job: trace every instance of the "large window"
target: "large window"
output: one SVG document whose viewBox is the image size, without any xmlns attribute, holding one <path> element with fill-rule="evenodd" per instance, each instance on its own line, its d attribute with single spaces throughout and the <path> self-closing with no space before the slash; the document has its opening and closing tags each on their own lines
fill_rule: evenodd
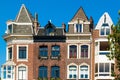
<svg viewBox="0 0 120 80">
<path fill-rule="evenodd" d="M 82 45 L 81 48 L 81 58 L 88 58 L 88 45 Z"/>
<path fill-rule="evenodd" d="M 48 47 L 46 46 L 40 46 L 39 51 L 39 55 L 42 57 L 47 57 L 48 55 Z"/>
<path fill-rule="evenodd" d="M 60 70 L 59 66 L 52 66 L 51 69 L 51 77 L 54 78 L 59 78 L 60 76 Z"/>
<path fill-rule="evenodd" d="M 14 79 L 14 73 L 13 75 L 14 71 L 14 66 L 9 66 L 11 65 L 7 66 L 9 65 L 4 65 L 2 68 L 2 76 L 3 74 L 2 79 L 8 80 L 6 79 L 11 79 L 9 80 L 13 79 L 12 80 Z"/>
<path fill-rule="evenodd" d="M 21 66 L 19 67 L 18 68 L 18 80 L 27 80 L 27 72 L 26 67 L 22 66 Z"/>
<path fill-rule="evenodd" d="M 69 46 L 69 58 L 77 58 L 77 46 L 76 45 L 73 45 Z"/>
<path fill-rule="evenodd" d="M 89 75 L 88 66 L 84 65 L 80 66 L 80 78 L 83 79 L 88 79 Z"/>
<path fill-rule="evenodd" d="M 25 46 L 19 46 L 19 53 L 18 53 L 19 55 L 19 59 L 26 59 L 27 57 L 27 47 Z"/>
<path fill-rule="evenodd" d="M 69 79 L 76 79 L 77 77 L 77 67 L 75 66 L 69 66 Z"/>
<path fill-rule="evenodd" d="M 98 65 L 98 62 L 95 66 L 95 76 L 111 76 L 111 72 L 115 71 L 114 70 L 114 64 L 112 63 L 99 63 Z"/>
<path fill-rule="evenodd" d="M 76 32 L 80 33 L 81 31 L 82 33 L 82 27 L 83 29 L 82 24 L 76 24 Z"/>
<path fill-rule="evenodd" d="M 52 54 L 50 54 L 54 57 L 61 55 L 60 54 L 60 46 L 54 45 L 56 46 L 52 46 Z"/>
<path fill-rule="evenodd" d="M 8 50 L 8 60 L 11 60 L 12 58 L 12 47 L 9 47 Z"/>
<path fill-rule="evenodd" d="M 45 66 L 40 66 L 39 69 L 39 78 L 47 78 L 47 67 Z"/>
</svg>

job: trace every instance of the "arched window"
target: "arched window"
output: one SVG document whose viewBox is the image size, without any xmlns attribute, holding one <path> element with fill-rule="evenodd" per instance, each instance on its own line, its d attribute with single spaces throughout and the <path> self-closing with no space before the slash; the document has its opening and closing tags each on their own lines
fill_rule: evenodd
<svg viewBox="0 0 120 80">
<path fill-rule="evenodd" d="M 76 45 L 73 45 L 69 46 L 69 58 L 77 58 L 77 46 Z"/>
<path fill-rule="evenodd" d="M 26 67 L 22 66 L 21 66 L 19 67 L 18 68 L 18 80 L 27 80 L 27 75 L 26 77 L 27 73 Z"/>
<path fill-rule="evenodd" d="M 60 76 L 60 70 L 59 66 L 52 66 L 51 69 L 51 77 L 54 78 L 59 78 Z"/>
<path fill-rule="evenodd" d="M 83 79 L 88 79 L 89 75 L 89 73 L 88 66 L 84 65 L 83 65 L 81 66 L 80 67 L 80 78 Z"/>
<path fill-rule="evenodd" d="M 81 58 L 88 58 L 88 45 L 82 45 L 81 48 Z"/>
<path fill-rule="evenodd" d="M 39 69 L 39 78 L 47 78 L 47 67 L 45 66 L 40 66 Z"/>
<path fill-rule="evenodd" d="M 72 65 L 70 66 L 69 67 L 69 72 L 68 70 L 69 79 L 76 79 L 77 77 L 77 67 L 73 65 Z"/>
<path fill-rule="evenodd" d="M 54 57 L 56 57 L 60 55 L 60 46 L 56 45 L 54 46 L 52 46 L 52 50 L 51 55 Z"/>
</svg>

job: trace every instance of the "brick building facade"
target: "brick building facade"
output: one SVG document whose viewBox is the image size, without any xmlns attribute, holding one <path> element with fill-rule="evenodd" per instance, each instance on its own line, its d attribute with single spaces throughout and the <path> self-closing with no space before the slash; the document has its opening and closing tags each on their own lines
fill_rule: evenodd
<svg viewBox="0 0 120 80">
<path fill-rule="evenodd" d="M 94 22 L 92 18 L 93 17 L 88 18 L 84 11 L 82 7 L 80 7 L 68 24 L 68 31 L 66 31 L 66 25 L 63 23 L 61 27 L 55 26 L 50 20 L 45 26 L 41 26 L 38 21 L 38 16 L 36 13 L 34 18 L 23 4 L 15 20 L 13 21 L 7 21 L 7 29 L 5 34 L 4 37 L 3 37 L 7 44 L 6 59 L 6 63 L 2 65 L 1 69 L 2 75 L 1 73 L 2 80 L 112 80 L 115 78 L 111 76 L 111 72 L 114 68 L 114 64 L 115 64 L 114 60 L 108 60 L 108 59 L 105 55 L 110 53 L 111 52 L 107 50 L 108 44 L 107 35 L 110 34 L 111 30 L 110 28 L 113 23 L 108 13 L 104 13 L 102 17 L 100 19 L 96 27 L 94 29 Z"/>
</svg>

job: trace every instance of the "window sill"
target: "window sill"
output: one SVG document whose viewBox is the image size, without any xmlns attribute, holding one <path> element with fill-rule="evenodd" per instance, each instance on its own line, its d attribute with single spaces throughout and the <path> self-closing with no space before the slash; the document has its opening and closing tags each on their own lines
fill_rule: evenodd
<svg viewBox="0 0 120 80">
<path fill-rule="evenodd" d="M 60 60 L 60 56 L 50 56 L 50 59 L 55 60 Z"/>
<path fill-rule="evenodd" d="M 18 62 L 22 62 L 23 61 L 28 62 L 28 59 L 17 59 Z"/>
<path fill-rule="evenodd" d="M 48 58 L 48 56 L 39 56 L 38 59 L 45 60 L 49 59 Z"/>
</svg>

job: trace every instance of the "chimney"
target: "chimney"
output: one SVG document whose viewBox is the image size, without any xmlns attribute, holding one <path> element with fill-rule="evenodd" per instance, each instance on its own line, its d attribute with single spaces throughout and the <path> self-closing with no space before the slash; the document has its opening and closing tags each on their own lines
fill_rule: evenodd
<svg viewBox="0 0 120 80">
<path fill-rule="evenodd" d="M 91 15 L 89 22 L 90 20 L 90 33 L 92 31 L 94 26 L 94 22 L 92 17 Z"/>
<path fill-rule="evenodd" d="M 65 33 L 66 31 L 66 24 L 64 23 L 62 23 L 62 27 L 64 30 Z"/>
<path fill-rule="evenodd" d="M 35 17 L 34 26 L 34 31 L 36 35 L 39 27 L 38 19 L 38 15 L 39 14 L 35 13 Z"/>
</svg>

